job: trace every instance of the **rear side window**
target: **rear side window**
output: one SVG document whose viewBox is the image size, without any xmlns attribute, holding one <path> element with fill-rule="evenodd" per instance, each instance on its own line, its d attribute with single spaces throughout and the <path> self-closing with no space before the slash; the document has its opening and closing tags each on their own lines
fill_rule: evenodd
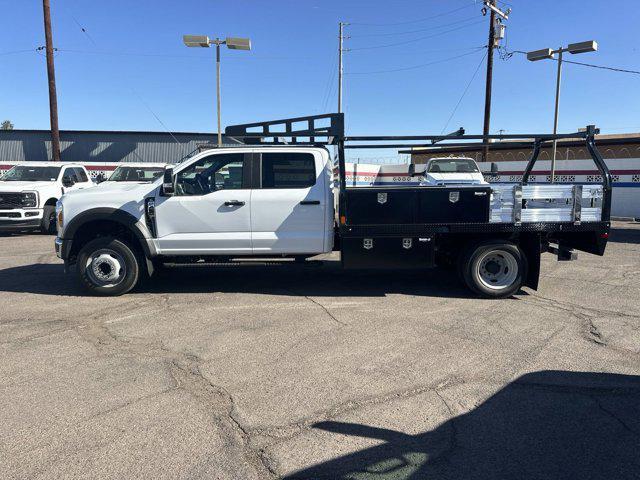
<svg viewBox="0 0 640 480">
<path fill-rule="evenodd" d="M 77 167 L 75 168 L 74 168 L 76 176 L 79 182 L 87 182 L 89 181 L 84 169 Z"/>
<path fill-rule="evenodd" d="M 315 160 L 313 154 L 307 153 L 263 153 L 261 170 L 262 174 L 262 188 L 307 188 L 313 186 L 316 182 Z"/>
</svg>

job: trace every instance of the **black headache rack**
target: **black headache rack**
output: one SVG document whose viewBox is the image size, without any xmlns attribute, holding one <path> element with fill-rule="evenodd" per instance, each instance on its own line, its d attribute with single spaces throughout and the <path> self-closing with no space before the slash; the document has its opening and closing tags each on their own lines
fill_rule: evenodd
<svg viewBox="0 0 640 480">
<path fill-rule="evenodd" d="M 398 222 L 386 222 L 382 225 L 368 221 L 364 223 L 354 221 L 352 208 L 360 210 L 347 192 L 357 190 L 379 191 L 400 188 L 409 193 L 412 187 L 372 187 L 346 188 L 345 149 L 376 149 L 433 148 L 436 143 L 440 146 L 455 147 L 485 147 L 492 148 L 504 144 L 512 148 L 531 148 L 531 154 L 519 186 L 528 185 L 530 176 L 543 145 L 561 139 L 583 139 L 590 154 L 602 177 L 602 211 L 600 224 L 607 227 L 610 220 L 612 180 L 609 170 L 595 144 L 595 135 L 600 132 L 595 126 L 589 125 L 582 131 L 572 133 L 552 134 L 465 135 L 463 129 L 444 135 L 420 135 L 346 136 L 344 132 L 344 113 L 331 113 L 318 115 L 299 117 L 229 126 L 224 132 L 227 136 L 244 144 L 310 146 L 336 146 L 338 155 L 339 189 L 339 223 L 342 236 L 359 235 L 372 230 L 381 234 L 396 235 L 407 233 L 450 232 L 499 231 L 543 231 L 563 230 L 582 231 L 594 228 L 579 222 L 552 222 L 546 221 L 521 223 L 516 220 L 510 224 L 489 224 L 487 216 L 471 214 L 469 218 L 462 217 L 462 222 L 441 221 L 443 218 L 432 218 L 424 222 L 406 215 L 401 209 L 395 209 L 393 213 L 398 215 Z"/>
</svg>

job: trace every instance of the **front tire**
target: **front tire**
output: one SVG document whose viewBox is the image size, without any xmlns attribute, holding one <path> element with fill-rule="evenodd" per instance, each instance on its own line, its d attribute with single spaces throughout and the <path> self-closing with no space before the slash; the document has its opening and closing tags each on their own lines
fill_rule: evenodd
<svg viewBox="0 0 640 480">
<path fill-rule="evenodd" d="M 527 265 L 526 257 L 516 244 L 504 241 L 488 241 L 473 246 L 461 257 L 460 270 L 461 275 L 467 286 L 476 293 L 487 298 L 503 298 L 508 297 L 519 291 L 526 277 Z"/>
<path fill-rule="evenodd" d="M 40 232 L 44 234 L 51 235 L 56 234 L 56 227 L 55 206 L 51 205 L 45 205 L 43 209 L 43 217 L 40 226 Z"/>
<path fill-rule="evenodd" d="M 118 296 L 126 293 L 135 287 L 140 276 L 140 263 L 132 248 L 121 240 L 113 237 L 100 237 L 89 242 L 80 250 L 77 260 L 77 273 L 84 288 L 93 294 L 103 296 Z"/>
</svg>

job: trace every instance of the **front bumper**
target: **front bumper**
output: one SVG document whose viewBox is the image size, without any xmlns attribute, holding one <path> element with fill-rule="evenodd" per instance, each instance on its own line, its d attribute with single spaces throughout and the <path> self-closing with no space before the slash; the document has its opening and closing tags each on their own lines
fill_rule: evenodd
<svg viewBox="0 0 640 480">
<path fill-rule="evenodd" d="M 12 209 L 10 210 L 0 210 L 0 231 L 16 231 L 28 229 L 36 229 L 40 227 L 43 215 L 43 209 Z"/>
<path fill-rule="evenodd" d="M 54 244 L 56 255 L 59 258 L 65 260 L 65 262 L 69 260 L 69 254 L 71 250 L 71 246 L 72 242 L 70 239 L 64 239 L 56 237 Z"/>
</svg>

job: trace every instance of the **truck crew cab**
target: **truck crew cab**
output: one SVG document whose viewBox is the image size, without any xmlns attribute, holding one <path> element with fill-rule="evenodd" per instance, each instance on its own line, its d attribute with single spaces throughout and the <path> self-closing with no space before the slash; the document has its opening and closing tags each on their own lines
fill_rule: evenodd
<svg viewBox="0 0 640 480">
<path fill-rule="evenodd" d="M 339 250 L 343 268 L 422 268 L 455 264 L 466 284 L 475 292 L 486 297 L 507 297 L 524 285 L 537 288 L 541 251 L 551 251 L 562 260 L 574 258 L 573 248 L 602 256 L 607 242 L 611 193 L 610 175 L 594 144 L 595 127 L 574 134 L 508 136 L 533 147 L 533 153 L 521 184 L 472 183 L 347 188 L 345 180 L 345 148 L 371 148 L 367 141 L 389 148 L 408 147 L 416 144 L 387 144 L 391 141 L 449 141 L 450 136 L 406 137 L 345 137 L 342 114 L 328 114 L 227 127 L 226 134 L 244 142 L 240 147 L 207 149 L 165 172 L 163 178 L 149 184 L 114 184 L 64 195 L 56 207 L 58 234 L 55 243 L 57 255 L 64 260 L 67 268 L 73 265 L 83 286 L 98 295 L 120 295 L 132 289 L 142 276 L 150 276 L 161 263 L 231 260 L 249 257 L 292 257 L 299 259 Z M 603 177 L 603 185 L 527 185 L 528 177 L 543 142 L 570 137 L 583 137 Z M 332 144 L 338 152 L 338 188 L 334 189 L 333 164 L 327 149 Z M 486 140 L 491 137 L 467 136 L 455 138 Z M 293 129 L 302 122 L 305 128 Z"/>
</svg>

